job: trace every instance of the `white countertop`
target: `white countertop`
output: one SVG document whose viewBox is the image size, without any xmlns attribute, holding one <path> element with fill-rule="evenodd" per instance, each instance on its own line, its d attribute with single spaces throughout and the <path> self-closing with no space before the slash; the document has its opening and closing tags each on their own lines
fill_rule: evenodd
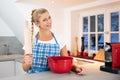
<svg viewBox="0 0 120 80">
<path fill-rule="evenodd" d="M 87 63 L 85 62 L 79 66 L 82 66 L 83 68 L 83 72 L 82 74 L 84 75 L 78 75 L 75 73 L 71 71 L 71 72 L 63 74 L 57 74 L 50 71 L 43 72 L 39 73 L 32 74 L 28 74 L 12 77 L 4 78 L 0 79 L 1 80 L 120 80 L 120 74 L 115 74 L 102 71 L 100 71 L 100 66 L 104 64 L 101 62 L 94 61 L 94 63 Z"/>
<path fill-rule="evenodd" d="M 16 54 L 12 55 L 0 55 L 0 62 L 4 61 L 8 61 L 15 60 L 22 62 L 23 55 L 18 54 L 14 55 Z"/>
</svg>

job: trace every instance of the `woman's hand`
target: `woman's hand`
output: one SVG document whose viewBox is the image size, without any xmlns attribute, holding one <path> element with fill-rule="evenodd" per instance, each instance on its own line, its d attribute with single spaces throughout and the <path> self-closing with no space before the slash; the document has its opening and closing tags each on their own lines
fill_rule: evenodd
<svg viewBox="0 0 120 80">
<path fill-rule="evenodd" d="M 32 66 L 32 62 L 33 58 L 31 54 L 25 54 L 24 56 L 24 60 L 23 60 L 26 65 L 28 66 Z"/>
<path fill-rule="evenodd" d="M 82 67 L 75 66 L 75 71 L 77 74 L 81 74 L 83 69 L 82 68 Z"/>
<path fill-rule="evenodd" d="M 30 69 L 32 65 L 32 61 L 33 59 L 32 54 L 24 54 L 23 62 L 22 67 L 23 65 L 23 70 L 26 71 Z"/>
<path fill-rule="evenodd" d="M 83 70 L 82 67 L 76 66 L 78 65 L 73 65 L 72 71 L 76 72 L 77 74 L 81 74 Z"/>
</svg>

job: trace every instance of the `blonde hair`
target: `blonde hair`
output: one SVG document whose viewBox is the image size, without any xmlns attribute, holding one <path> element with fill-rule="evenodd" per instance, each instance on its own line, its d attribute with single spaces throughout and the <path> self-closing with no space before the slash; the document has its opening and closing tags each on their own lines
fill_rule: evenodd
<svg viewBox="0 0 120 80">
<path fill-rule="evenodd" d="M 39 18 L 40 18 L 41 14 L 45 13 L 45 12 L 48 12 L 48 10 L 43 8 L 34 9 L 34 10 L 33 9 L 31 14 L 31 25 L 33 26 L 31 27 L 31 33 L 32 35 L 31 35 L 31 39 L 33 41 L 33 34 L 34 34 L 34 24 L 35 24 L 39 22 Z M 33 23 L 34 23 L 34 24 Z"/>
</svg>

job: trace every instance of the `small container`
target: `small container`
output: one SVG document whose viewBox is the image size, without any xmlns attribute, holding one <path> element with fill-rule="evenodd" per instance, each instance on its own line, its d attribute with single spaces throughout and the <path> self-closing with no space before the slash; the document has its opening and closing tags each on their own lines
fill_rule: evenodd
<svg viewBox="0 0 120 80">
<path fill-rule="evenodd" d="M 84 51 L 83 56 L 85 59 L 88 55 L 88 53 L 86 52 L 85 53 Z"/>
<path fill-rule="evenodd" d="M 78 52 L 78 57 L 83 57 L 83 53 L 82 52 Z"/>
<path fill-rule="evenodd" d="M 71 54 L 71 52 L 68 50 L 67 52 L 69 57 Z"/>
</svg>

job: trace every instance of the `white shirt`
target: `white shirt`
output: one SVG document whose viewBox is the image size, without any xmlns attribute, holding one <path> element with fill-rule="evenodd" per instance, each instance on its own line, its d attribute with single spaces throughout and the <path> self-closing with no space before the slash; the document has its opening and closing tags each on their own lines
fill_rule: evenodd
<svg viewBox="0 0 120 80">
<path fill-rule="evenodd" d="M 65 39 L 60 36 L 58 36 L 54 34 L 55 37 L 60 47 L 60 51 L 66 44 L 66 41 L 64 40 Z M 43 43 L 57 44 L 56 43 L 56 42 L 54 38 L 52 38 L 52 39 L 48 41 L 44 41 L 38 40 L 38 42 Z M 35 36 L 33 39 L 33 46 L 36 40 Z M 23 46 L 24 51 L 25 50 L 25 46 Z"/>
<path fill-rule="evenodd" d="M 65 40 L 61 37 L 54 34 L 55 37 L 60 47 L 61 50 L 66 44 Z M 38 40 L 38 42 L 43 43 L 44 43 L 56 44 L 56 42 L 54 38 L 52 38 L 52 39 L 48 41 L 44 41 Z M 34 40 L 35 43 L 36 39 L 36 37 Z"/>
</svg>

